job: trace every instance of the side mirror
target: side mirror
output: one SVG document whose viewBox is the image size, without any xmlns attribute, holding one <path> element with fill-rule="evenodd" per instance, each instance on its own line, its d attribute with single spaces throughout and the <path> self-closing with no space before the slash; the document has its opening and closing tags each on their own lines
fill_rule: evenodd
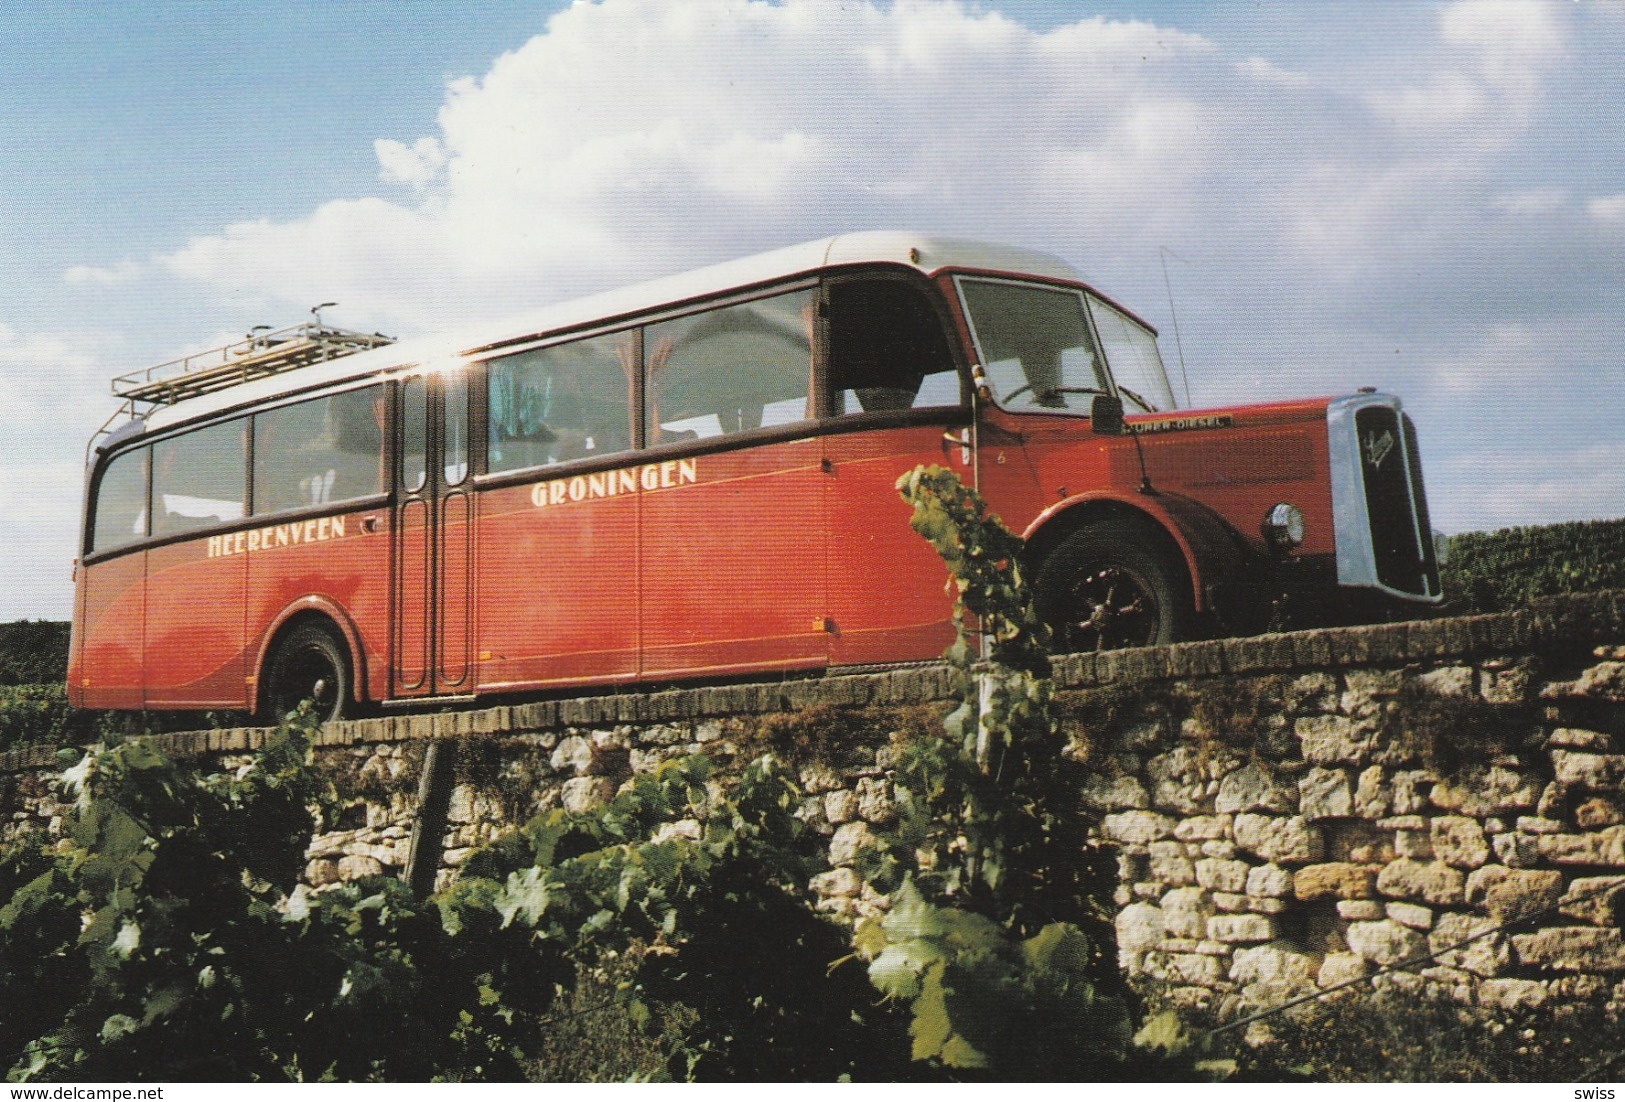
<svg viewBox="0 0 1625 1102">
<path fill-rule="evenodd" d="M 1096 395 L 1091 402 L 1091 428 L 1094 433 L 1106 435 L 1122 435 L 1125 431 L 1124 406 L 1121 398 L 1111 395 Z"/>
</svg>

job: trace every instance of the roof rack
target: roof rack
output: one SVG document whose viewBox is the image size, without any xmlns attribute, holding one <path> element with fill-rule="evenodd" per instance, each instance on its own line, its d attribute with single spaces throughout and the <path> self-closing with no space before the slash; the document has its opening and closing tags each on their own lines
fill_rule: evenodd
<svg viewBox="0 0 1625 1102">
<path fill-rule="evenodd" d="M 98 445 L 106 445 L 114 434 L 113 425 L 123 417 L 133 422 L 143 420 L 154 408 L 209 394 L 288 371 L 394 343 L 395 338 L 340 329 L 323 324 L 319 319 L 273 331 L 267 326 L 256 327 L 243 340 L 114 377 L 111 383 L 112 394 L 124 400 L 86 444 L 87 465 Z"/>
<path fill-rule="evenodd" d="M 394 338 L 377 333 L 369 334 L 335 328 L 316 321 L 272 331 L 254 331 L 242 340 L 113 378 L 112 394 L 124 399 L 133 416 L 136 402 L 149 406 L 167 405 L 291 370 L 393 343 Z"/>
</svg>

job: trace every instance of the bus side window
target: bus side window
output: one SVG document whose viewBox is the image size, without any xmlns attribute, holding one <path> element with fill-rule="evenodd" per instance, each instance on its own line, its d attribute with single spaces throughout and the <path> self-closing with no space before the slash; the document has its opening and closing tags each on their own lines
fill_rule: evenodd
<svg viewBox="0 0 1625 1102">
<path fill-rule="evenodd" d="M 650 326 L 645 330 L 646 432 L 651 444 L 704 438 L 808 420 L 812 356 L 810 333 L 816 294 L 809 289 L 724 307 Z"/>
<path fill-rule="evenodd" d="M 360 498 L 384 492 L 382 465 L 382 386 L 372 386 L 269 410 L 255 415 L 253 513 L 257 515 Z"/>
<path fill-rule="evenodd" d="M 184 533 L 244 518 L 247 475 L 246 436 L 248 418 L 241 418 L 228 422 L 206 426 L 154 444 L 152 464 L 153 535 L 159 537 Z"/>
<path fill-rule="evenodd" d="M 835 414 L 904 410 L 914 408 L 957 405 L 961 402 L 959 378 L 944 327 L 923 290 L 900 279 L 835 282 L 830 287 L 830 383 Z"/>
<path fill-rule="evenodd" d="M 630 395 L 636 354 L 636 332 L 629 331 L 553 345 L 493 360 L 487 366 L 488 470 L 494 472 L 540 466 L 624 451 L 631 447 Z"/>
<path fill-rule="evenodd" d="M 95 502 L 91 551 L 98 552 L 127 545 L 147 536 L 147 461 L 149 449 L 143 447 L 119 455 L 110 462 L 101 477 Z"/>
</svg>

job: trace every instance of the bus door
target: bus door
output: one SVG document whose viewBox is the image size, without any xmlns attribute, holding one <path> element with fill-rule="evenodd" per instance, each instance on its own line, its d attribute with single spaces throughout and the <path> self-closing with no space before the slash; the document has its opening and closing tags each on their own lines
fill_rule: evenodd
<svg viewBox="0 0 1625 1102">
<path fill-rule="evenodd" d="M 897 478 L 921 464 L 946 467 L 971 484 L 970 416 L 948 334 L 948 324 L 925 285 L 904 277 L 865 275 L 832 279 L 826 284 L 830 418 L 824 438 L 825 512 L 821 527 L 826 539 L 832 665 L 857 665 L 906 659 L 937 658 L 952 640 L 951 597 L 945 593 L 946 569 L 933 547 L 909 527 L 911 510 L 896 491 Z"/>
<path fill-rule="evenodd" d="M 471 692 L 473 499 L 469 465 L 467 377 L 460 373 L 418 375 L 403 381 L 399 387 L 395 479 L 392 697 L 464 694 Z"/>
</svg>

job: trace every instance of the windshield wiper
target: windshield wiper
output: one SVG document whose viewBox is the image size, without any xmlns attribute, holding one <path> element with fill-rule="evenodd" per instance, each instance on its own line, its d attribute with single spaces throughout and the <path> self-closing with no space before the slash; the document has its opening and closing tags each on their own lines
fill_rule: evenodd
<svg viewBox="0 0 1625 1102">
<path fill-rule="evenodd" d="M 1157 412 L 1156 407 L 1134 391 L 1118 383 L 1118 391 L 1138 404 L 1147 412 Z"/>
</svg>

